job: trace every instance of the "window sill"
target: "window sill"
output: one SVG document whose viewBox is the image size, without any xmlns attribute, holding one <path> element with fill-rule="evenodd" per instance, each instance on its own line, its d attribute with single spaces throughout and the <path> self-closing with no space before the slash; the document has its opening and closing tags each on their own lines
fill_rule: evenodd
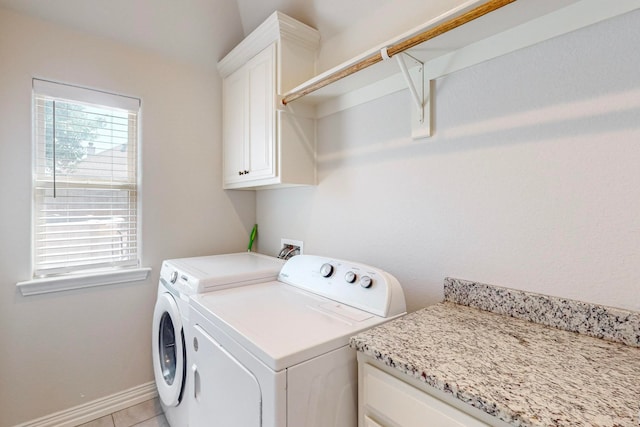
<svg viewBox="0 0 640 427">
<path fill-rule="evenodd" d="M 148 277 L 151 268 L 134 268 L 87 274 L 80 274 L 29 280 L 17 283 L 16 285 L 20 290 L 23 296 L 27 296 L 55 292 L 121 283 L 144 280 Z"/>
</svg>

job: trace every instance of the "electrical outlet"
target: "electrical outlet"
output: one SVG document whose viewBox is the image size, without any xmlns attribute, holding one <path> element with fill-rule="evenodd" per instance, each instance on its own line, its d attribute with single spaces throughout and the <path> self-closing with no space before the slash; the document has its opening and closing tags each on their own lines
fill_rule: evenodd
<svg viewBox="0 0 640 427">
<path fill-rule="evenodd" d="M 299 255 L 303 254 L 303 241 L 281 238 L 281 248 L 278 257 L 279 258 L 287 259 L 295 255 Z"/>
</svg>

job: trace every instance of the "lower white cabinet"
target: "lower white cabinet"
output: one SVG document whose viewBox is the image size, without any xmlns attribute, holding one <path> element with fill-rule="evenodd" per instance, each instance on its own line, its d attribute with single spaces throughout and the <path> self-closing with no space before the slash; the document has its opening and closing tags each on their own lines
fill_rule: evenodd
<svg viewBox="0 0 640 427">
<path fill-rule="evenodd" d="M 476 427 L 488 425 L 450 405 L 403 381 L 397 377 L 374 366 L 365 359 L 359 356 L 359 427 L 458 427 L 463 426 Z"/>
</svg>

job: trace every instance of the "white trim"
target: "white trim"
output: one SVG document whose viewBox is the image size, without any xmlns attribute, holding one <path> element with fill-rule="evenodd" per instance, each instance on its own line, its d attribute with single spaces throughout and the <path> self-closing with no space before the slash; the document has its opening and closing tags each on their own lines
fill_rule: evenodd
<svg viewBox="0 0 640 427">
<path fill-rule="evenodd" d="M 152 269 L 151 268 L 141 268 L 125 269 L 86 274 L 77 274 L 54 277 L 50 277 L 19 282 L 16 285 L 20 290 L 23 296 L 35 295 L 40 294 L 107 285 L 128 282 L 145 280 Z"/>
<path fill-rule="evenodd" d="M 102 417 L 129 407 L 157 397 L 157 392 L 154 382 L 149 382 L 124 391 L 58 412 L 33 420 L 20 424 L 14 427 L 73 427 Z"/>
<path fill-rule="evenodd" d="M 222 59 L 218 63 L 217 67 L 222 77 L 225 78 L 253 57 L 270 45 L 277 42 L 282 38 L 292 41 L 309 49 L 314 50 L 319 46 L 320 40 L 320 35 L 318 31 L 280 12 L 276 11 L 271 15 L 258 27 L 252 32 Z"/>
<path fill-rule="evenodd" d="M 36 78 L 32 78 L 33 89 L 36 94 L 53 97 L 99 105 L 113 108 L 124 109 L 133 112 L 137 112 L 140 108 L 141 103 L 140 99 L 98 90 L 90 89 L 78 86 L 54 82 Z"/>
<path fill-rule="evenodd" d="M 316 118 L 321 118 L 353 107 L 379 98 L 406 89 L 406 84 L 400 72 L 368 85 L 331 98 L 324 102 L 316 105 Z M 294 102 L 288 105 L 294 105 Z"/>
</svg>

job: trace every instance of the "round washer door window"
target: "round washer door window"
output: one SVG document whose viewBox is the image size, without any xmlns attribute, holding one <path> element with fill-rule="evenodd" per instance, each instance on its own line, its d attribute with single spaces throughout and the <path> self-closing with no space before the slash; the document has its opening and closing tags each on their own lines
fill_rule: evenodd
<svg viewBox="0 0 640 427">
<path fill-rule="evenodd" d="M 159 396 L 163 403 L 168 406 L 177 406 L 180 402 L 185 375 L 184 345 L 182 333 L 182 323 L 179 309 L 172 295 L 168 293 L 162 293 L 158 298 L 154 311 L 152 334 L 152 345 L 154 374 Z"/>
<path fill-rule="evenodd" d="M 170 387 L 174 382 L 176 374 L 177 359 L 176 342 L 176 332 L 170 315 L 165 311 L 161 316 L 159 327 L 159 341 L 158 345 L 159 355 L 160 367 L 165 383 Z"/>
</svg>

